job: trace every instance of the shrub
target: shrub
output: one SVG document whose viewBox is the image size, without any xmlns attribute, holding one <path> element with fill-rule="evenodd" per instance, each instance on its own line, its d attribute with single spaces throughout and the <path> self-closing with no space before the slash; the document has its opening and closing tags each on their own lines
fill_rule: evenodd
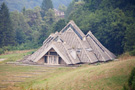
<svg viewBox="0 0 135 90">
<path fill-rule="evenodd" d="M 133 71 L 132 69 L 131 74 L 128 81 L 128 85 L 131 87 L 133 83 L 133 81 L 135 78 L 134 79 L 135 75 L 135 68 L 133 68 Z"/>
<path fill-rule="evenodd" d="M 133 90 L 135 90 L 135 75 L 134 75 L 131 88 Z"/>
<path fill-rule="evenodd" d="M 127 85 L 124 85 L 122 90 L 135 90 L 135 68 L 133 68 L 131 72 L 130 76 L 128 80 L 128 87 L 125 86 Z"/>
<path fill-rule="evenodd" d="M 4 52 L 3 48 L 0 48 L 0 54 L 3 54 Z"/>
<path fill-rule="evenodd" d="M 131 51 L 128 53 L 132 56 L 135 56 L 135 49 Z"/>
</svg>

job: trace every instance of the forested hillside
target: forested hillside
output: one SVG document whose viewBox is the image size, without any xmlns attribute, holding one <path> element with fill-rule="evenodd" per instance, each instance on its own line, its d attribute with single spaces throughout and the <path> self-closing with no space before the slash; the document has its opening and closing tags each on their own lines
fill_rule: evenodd
<svg viewBox="0 0 135 90">
<path fill-rule="evenodd" d="M 6 3 L 9 8 L 10 11 L 12 11 L 16 10 L 21 11 L 23 7 L 30 8 L 31 9 L 37 6 L 41 6 L 41 4 L 43 0 L 0 0 L 0 6 L 4 1 Z M 61 5 L 64 4 L 62 5 L 68 6 L 72 0 L 52 0 L 54 7 L 57 8 Z"/>
<path fill-rule="evenodd" d="M 110 50 L 114 53 L 118 55 L 118 54 L 122 54 L 124 52 L 130 51 L 132 55 L 135 54 L 135 1 L 131 0 L 91 0 L 74 0 L 69 6 L 67 9 L 66 16 L 67 20 L 74 20 L 77 24 L 83 31 L 86 34 L 90 29 L 94 35 L 100 40 L 103 45 L 104 45 Z"/>
<path fill-rule="evenodd" d="M 59 22 L 58 20 L 54 13 L 52 1 L 50 0 L 43 0 L 42 4 L 40 6 L 42 7 L 34 7 L 34 9 L 28 9 L 24 8 L 20 11 L 22 12 L 16 11 L 9 12 L 9 8 L 7 7 L 6 3 L 2 3 L 0 7 L 0 54 L 6 51 L 13 50 L 17 50 L 37 48 L 42 45 L 43 42 L 50 34 L 51 33 L 57 32 L 55 31 L 58 30 L 62 29 L 65 25 L 65 20 L 63 19 L 62 18 Z M 63 25 L 60 25 L 61 22 L 61 20 Z M 58 24 L 59 26 L 57 26 Z"/>
<path fill-rule="evenodd" d="M 130 55 L 135 55 L 135 1 L 131 0 L 112 0 L 114 1 L 106 0 L 73 0 L 66 9 L 65 7 L 61 7 L 60 10 L 65 10 L 66 18 L 58 21 L 56 17 L 52 8 L 55 7 L 52 3 L 56 3 L 60 2 L 64 4 L 70 3 L 66 1 L 69 1 L 67 0 L 52 0 L 53 2 L 49 0 L 43 0 L 43 2 L 38 5 L 42 7 L 34 7 L 39 3 L 33 4 L 34 9 L 20 8 L 21 12 L 15 11 L 9 12 L 9 8 L 11 11 L 11 7 L 7 7 L 9 3 L 1 4 L 0 13 L 0 45 L 0 52 L 4 52 L 6 50 L 10 50 L 10 49 L 12 45 L 12 49 L 25 49 L 36 48 L 42 45 L 42 42 L 47 38 L 50 33 L 55 33 L 56 31 L 60 31 L 66 24 L 69 20 L 74 20 L 75 22 L 81 29 L 85 34 L 90 30 L 92 31 L 92 32 L 99 40 L 104 46 L 117 55 L 119 55 L 126 52 L 130 52 Z M 39 1 L 37 0 L 32 1 L 26 0 L 30 3 L 25 3 L 24 4 L 25 0 L 22 1 L 18 0 L 14 3 L 13 4 L 13 0 L 9 0 L 10 4 L 10 5 L 14 6 L 15 4 L 19 5 L 19 3 L 23 5 L 30 6 L 29 4 L 33 2 Z M 47 5 L 46 2 L 50 2 Z M 7 39 L 10 38 L 10 41 Z M 54 4 L 57 5 L 59 4 Z"/>
</svg>

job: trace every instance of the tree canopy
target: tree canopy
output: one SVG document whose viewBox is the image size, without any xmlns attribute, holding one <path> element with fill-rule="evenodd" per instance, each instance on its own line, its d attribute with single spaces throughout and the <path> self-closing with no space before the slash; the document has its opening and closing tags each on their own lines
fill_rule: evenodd
<svg viewBox="0 0 135 90">
<path fill-rule="evenodd" d="M 10 12 L 5 4 L 1 4 L 0 11 L 0 47 L 11 45 L 17 45 L 22 48 L 28 49 L 29 48 L 35 48 L 41 45 L 44 40 L 51 34 L 49 33 L 55 33 L 56 31 L 60 31 L 66 24 L 69 20 L 74 20 L 75 22 L 81 29 L 85 34 L 90 30 L 92 31 L 92 32 L 99 40 L 104 46 L 117 55 L 121 54 L 125 52 L 130 52 L 131 55 L 135 55 L 135 1 L 131 0 L 112 0 L 114 1 L 106 0 L 73 0 L 67 8 L 63 5 L 59 6 L 60 10 L 65 12 L 66 16 L 66 20 L 63 19 L 58 21 L 52 8 L 53 8 L 52 3 L 59 1 L 60 2 L 60 0 L 52 0 L 44 0 L 41 6 L 42 7 L 36 7 L 33 9 L 27 9 L 27 7 L 23 7 L 20 11 L 22 12 L 18 12 L 16 11 Z M 70 2 L 66 0 L 62 0 L 61 2 L 69 3 Z M 41 12 L 44 11 L 43 13 Z"/>
<path fill-rule="evenodd" d="M 127 51 L 131 51 L 135 48 L 134 45 L 135 39 L 134 35 L 135 37 L 134 31 L 135 33 L 134 26 L 135 28 L 134 22 L 135 24 L 135 17 L 134 19 L 135 13 L 135 2 L 132 0 L 112 0 L 114 1 L 106 0 L 88 0 L 78 1 L 74 0 L 69 6 L 67 9 L 66 14 L 66 18 L 69 22 L 69 20 L 74 20 L 77 24 L 83 31 L 86 34 L 90 29 L 94 35 L 100 40 L 102 44 L 106 46 L 109 50 L 116 54 L 120 54 Z"/>
<path fill-rule="evenodd" d="M 0 47 L 5 46 L 11 45 L 15 45 L 15 41 L 13 28 L 11 24 L 11 21 L 8 8 L 5 3 L 2 3 L 0 10 Z"/>
<path fill-rule="evenodd" d="M 33 9 L 38 6 L 41 6 L 43 0 L 0 0 L 0 6 L 4 1 L 6 3 L 9 8 L 10 11 L 17 11 L 15 10 L 21 11 L 24 6 L 26 9 Z M 52 5 L 53 3 L 54 8 L 58 9 L 59 6 L 63 4 L 64 5 L 67 7 L 70 3 L 72 0 L 52 0 Z"/>
</svg>

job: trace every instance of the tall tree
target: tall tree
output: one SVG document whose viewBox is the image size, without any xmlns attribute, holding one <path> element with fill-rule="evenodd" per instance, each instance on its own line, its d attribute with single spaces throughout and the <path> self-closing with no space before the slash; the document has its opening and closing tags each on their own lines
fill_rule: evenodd
<svg viewBox="0 0 135 90">
<path fill-rule="evenodd" d="M 20 44 L 25 43 L 26 39 L 30 38 L 31 34 L 31 30 L 27 22 L 26 23 L 26 19 L 23 14 L 18 12 L 19 11 L 15 11 L 10 13 L 12 24 L 14 32 L 15 30 L 16 35 L 15 36 L 17 44 Z"/>
<path fill-rule="evenodd" d="M 135 18 L 135 2 L 131 0 L 112 0 L 114 1 L 106 0 L 83 0 L 85 3 L 82 2 L 81 4 L 78 2 L 72 2 L 67 9 L 66 13 L 67 13 L 66 19 L 70 20 L 74 20 L 81 29 L 85 34 L 90 30 L 91 30 L 93 34 L 97 37 L 102 44 L 111 51 L 116 54 L 120 54 L 124 52 L 124 46 L 126 51 L 133 51 L 135 54 L 135 45 L 134 41 L 135 41 L 134 37 L 135 35 L 134 31 L 135 27 L 134 24 Z M 72 5 L 72 9 L 71 7 Z"/>
<path fill-rule="evenodd" d="M 53 5 L 51 0 L 43 0 L 41 7 L 42 10 L 41 15 L 42 13 L 42 17 L 44 17 L 46 12 L 50 9 L 53 9 Z"/>
<path fill-rule="evenodd" d="M 59 6 L 58 9 L 63 12 L 65 12 L 67 8 L 66 6 L 62 4 L 62 5 Z"/>
<path fill-rule="evenodd" d="M 47 23 L 50 27 L 55 21 L 55 17 L 54 10 L 53 9 L 49 9 L 46 13 L 46 17 L 45 15 L 44 19 L 46 25 Z"/>
<path fill-rule="evenodd" d="M 135 23 L 130 25 L 127 27 L 125 38 L 125 51 L 133 51 L 134 50 L 135 52 Z"/>
<path fill-rule="evenodd" d="M 10 45 L 14 45 L 15 44 L 15 40 L 14 36 L 16 35 L 14 35 L 15 31 L 14 33 L 13 28 L 11 24 L 10 16 L 8 8 L 5 3 L 2 3 L 0 10 L 0 47 Z"/>
<path fill-rule="evenodd" d="M 60 19 L 59 21 L 54 24 L 53 28 L 53 32 L 59 31 L 58 32 L 61 30 L 62 30 L 62 27 L 63 29 L 65 25 L 66 27 L 66 23 L 64 19 Z"/>
</svg>

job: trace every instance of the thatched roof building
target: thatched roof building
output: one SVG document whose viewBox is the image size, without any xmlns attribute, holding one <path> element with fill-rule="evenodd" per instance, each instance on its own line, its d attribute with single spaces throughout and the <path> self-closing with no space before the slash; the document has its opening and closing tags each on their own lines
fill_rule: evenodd
<svg viewBox="0 0 135 90">
<path fill-rule="evenodd" d="M 75 21 L 71 21 L 59 32 L 54 33 L 56 34 L 51 34 L 43 43 L 42 47 L 40 48 L 34 53 L 28 57 L 23 60 L 23 62 L 34 62 L 40 64 L 58 65 L 67 65 L 83 63 L 91 63 L 102 62 L 106 62 L 106 61 L 115 59 L 116 56 L 103 46 L 90 31 L 85 35 L 74 22 Z"/>
</svg>

